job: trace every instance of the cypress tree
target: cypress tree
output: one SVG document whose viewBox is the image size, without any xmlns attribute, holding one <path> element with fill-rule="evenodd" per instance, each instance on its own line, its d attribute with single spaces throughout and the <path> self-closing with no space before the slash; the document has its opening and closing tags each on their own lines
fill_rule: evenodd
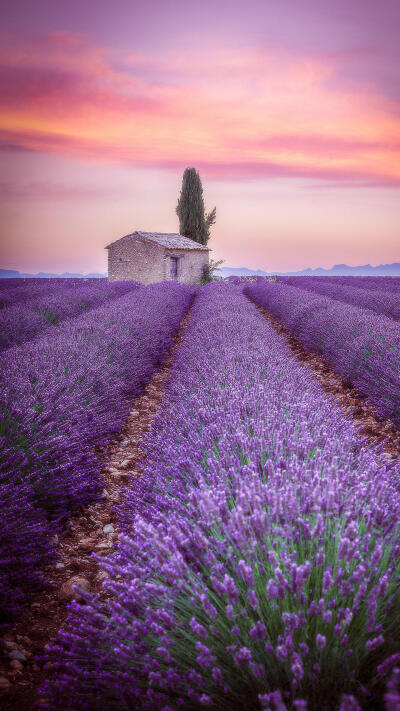
<svg viewBox="0 0 400 711">
<path fill-rule="evenodd" d="M 210 226 L 215 223 L 216 217 L 216 208 L 206 215 L 205 210 L 202 184 L 199 174 L 195 168 L 186 168 L 183 175 L 181 192 L 176 209 L 176 212 L 179 218 L 179 233 L 185 236 L 204 245 L 206 245 L 210 236 Z"/>
</svg>

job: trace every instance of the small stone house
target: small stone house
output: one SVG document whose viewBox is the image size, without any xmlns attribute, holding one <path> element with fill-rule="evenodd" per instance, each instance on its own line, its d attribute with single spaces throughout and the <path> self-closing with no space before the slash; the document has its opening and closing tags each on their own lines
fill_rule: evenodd
<svg viewBox="0 0 400 711">
<path fill-rule="evenodd" d="M 109 281 L 132 280 L 147 284 L 168 280 L 175 280 L 185 283 L 200 283 L 203 267 L 209 263 L 209 248 L 184 236 L 174 233 L 158 233 L 137 231 L 124 236 L 108 245 L 108 277 Z"/>
</svg>

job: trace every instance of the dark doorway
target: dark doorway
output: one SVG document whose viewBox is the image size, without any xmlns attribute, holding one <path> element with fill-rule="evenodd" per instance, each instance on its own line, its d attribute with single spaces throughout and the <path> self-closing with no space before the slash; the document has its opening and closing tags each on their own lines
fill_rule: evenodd
<svg viewBox="0 0 400 711">
<path fill-rule="evenodd" d="M 177 257 L 171 257 L 170 260 L 170 275 L 172 279 L 177 279 L 178 277 L 178 263 L 179 261 Z"/>
</svg>

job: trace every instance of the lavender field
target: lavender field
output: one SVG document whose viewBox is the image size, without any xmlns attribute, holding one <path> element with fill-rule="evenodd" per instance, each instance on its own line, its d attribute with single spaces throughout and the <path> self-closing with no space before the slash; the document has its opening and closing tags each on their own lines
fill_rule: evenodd
<svg viewBox="0 0 400 711">
<path fill-rule="evenodd" d="M 47 680 L 41 687 L 39 708 L 72 711 L 169 711 L 207 708 L 225 711 L 351 711 L 374 710 L 398 711 L 400 704 L 400 471 L 398 455 L 388 457 L 382 444 L 367 440 L 353 416 L 322 388 L 312 371 L 298 359 L 256 306 L 264 307 L 308 350 L 319 354 L 344 381 L 353 384 L 378 419 L 400 428 L 400 325 L 396 311 L 400 279 L 286 279 L 212 283 L 200 288 L 169 282 L 144 287 L 136 284 L 37 284 L 0 286 L 1 314 L 12 311 L 14 318 L 2 321 L 1 387 L 0 600 L 2 632 L 9 630 L 44 584 L 43 567 L 58 558 L 54 535 L 62 535 L 74 511 L 101 499 L 106 446 L 122 429 L 134 402 L 166 357 L 184 316 L 190 314 L 174 356 L 159 409 L 144 440 L 140 475 L 123 493 L 116 512 L 120 534 L 111 554 L 97 560 L 104 575 L 102 595 L 86 592 L 70 604 L 68 621 L 56 637 L 49 639 L 45 655 Z M 59 318 L 36 327 L 37 314 L 47 308 Z"/>
</svg>

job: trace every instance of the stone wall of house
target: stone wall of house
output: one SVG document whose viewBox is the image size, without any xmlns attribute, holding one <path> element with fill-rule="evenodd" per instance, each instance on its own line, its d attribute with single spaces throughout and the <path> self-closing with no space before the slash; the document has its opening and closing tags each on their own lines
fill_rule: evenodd
<svg viewBox="0 0 400 711">
<path fill-rule="evenodd" d="M 170 267 L 171 257 L 179 257 L 178 280 L 185 283 L 199 283 L 202 275 L 203 266 L 208 263 L 209 253 L 205 251 L 174 249 L 170 249 L 139 237 L 117 240 L 108 250 L 108 277 L 110 281 L 131 280 L 146 284 L 172 279 Z"/>
<path fill-rule="evenodd" d="M 115 242 L 108 250 L 108 277 L 110 281 L 128 280 L 132 280 L 147 284 L 165 280 L 165 271 L 164 248 L 152 242 L 139 239 L 129 238 Z"/>
</svg>

